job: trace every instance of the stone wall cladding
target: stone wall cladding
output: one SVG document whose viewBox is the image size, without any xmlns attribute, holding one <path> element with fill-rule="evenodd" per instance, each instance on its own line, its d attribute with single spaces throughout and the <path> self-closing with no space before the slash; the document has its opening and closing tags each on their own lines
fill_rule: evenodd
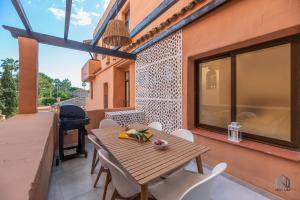
<svg viewBox="0 0 300 200">
<path fill-rule="evenodd" d="M 182 127 L 182 31 L 180 30 L 159 42 L 139 53 L 135 64 L 136 84 L 136 109 L 145 112 L 146 122 L 149 123 L 155 121 L 162 123 L 164 131 L 169 133 Z"/>
</svg>

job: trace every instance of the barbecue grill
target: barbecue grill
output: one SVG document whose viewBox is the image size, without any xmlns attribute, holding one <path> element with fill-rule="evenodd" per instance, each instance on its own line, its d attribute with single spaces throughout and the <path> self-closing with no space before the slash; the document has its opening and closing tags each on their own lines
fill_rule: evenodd
<svg viewBox="0 0 300 200">
<path fill-rule="evenodd" d="M 60 106 L 59 123 L 59 158 L 62 162 L 63 161 L 83 155 L 87 158 L 87 152 L 85 149 L 85 136 L 87 133 L 86 128 L 85 130 L 85 125 L 89 124 L 90 120 L 83 109 L 77 106 L 73 105 L 62 105 Z M 64 136 L 66 133 L 67 135 L 69 130 L 73 130 L 76 129 L 78 130 L 78 144 L 74 146 L 69 146 L 65 147 L 64 142 Z M 76 153 L 65 155 L 64 152 L 66 150 L 76 149 Z M 58 159 L 56 163 L 58 166 Z"/>
</svg>

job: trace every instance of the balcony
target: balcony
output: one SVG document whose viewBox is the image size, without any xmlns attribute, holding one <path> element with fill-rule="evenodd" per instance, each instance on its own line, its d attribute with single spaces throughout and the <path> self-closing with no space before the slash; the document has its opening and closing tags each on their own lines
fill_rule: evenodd
<svg viewBox="0 0 300 200">
<path fill-rule="evenodd" d="M 122 195 L 125 199 L 158 200 L 197 200 L 203 198 L 216 200 L 249 199 L 259 200 L 276 199 L 297 200 L 300 195 L 300 150 L 299 122 L 300 116 L 299 89 L 300 43 L 299 2 L 291 0 L 288 4 L 284 0 L 246 1 L 208 0 L 180 1 L 147 1 L 147 6 L 141 6 L 141 1 L 111 0 L 94 33 L 92 40 L 81 42 L 70 40 L 68 35 L 70 23 L 81 15 L 71 15 L 72 1 L 66 0 L 66 10 L 58 13 L 57 20 L 65 19 L 64 37 L 52 36 L 33 31 L 20 1 L 11 1 L 25 28 L 2 26 L 18 40 L 20 66 L 18 76 L 18 114 L 6 120 L 0 113 L 0 199 L 7 200 L 78 200 L 83 199 L 92 200 L 107 199 L 118 199 Z M 90 96 L 86 98 L 87 105 L 84 111 L 91 121 L 86 127 L 85 144 L 88 157 L 81 156 L 56 163 L 59 152 L 59 141 L 64 140 L 67 149 L 78 141 L 78 131 L 70 130 L 59 133 L 59 109 L 53 105 L 43 110 L 38 109 L 38 61 L 39 43 L 72 49 L 90 53 L 92 59 L 88 60 L 81 69 L 81 81 L 90 83 Z M 100 45 L 106 27 L 112 19 L 124 19 L 133 42 L 125 47 Z M 123 124 L 115 120 L 107 128 L 99 125 L 109 118 L 108 111 L 118 115 L 144 113 L 144 122 Z M 242 121 L 247 129 L 241 142 L 228 141 L 227 132 L 228 121 Z M 86 13 L 80 10 L 87 17 L 97 17 L 97 13 Z M 158 128 L 149 125 L 153 122 L 160 122 Z M 104 62 L 111 58 L 112 62 Z"/>
<path fill-rule="evenodd" d="M 81 73 L 81 78 L 82 82 L 88 82 L 92 81 L 95 77 L 95 74 L 96 72 L 101 70 L 101 62 L 98 60 L 88 60 L 82 68 Z"/>
<path fill-rule="evenodd" d="M 57 122 L 55 113 L 51 112 L 43 112 L 35 114 L 18 115 L 10 119 L 0 123 L 1 132 L 0 136 L 2 141 L 1 152 L 5 152 L 1 157 L 4 162 L 1 165 L 1 188 L 5 188 L 1 194 L 1 199 L 22 199 L 25 197 L 29 199 L 47 199 L 51 200 L 62 199 L 68 200 L 75 199 L 98 199 L 102 196 L 105 180 L 105 176 L 102 175 L 96 187 L 93 187 L 100 166 L 96 167 L 93 174 L 90 173 L 93 154 L 93 145 L 87 140 L 88 158 L 78 158 L 64 162 L 57 167 L 52 162 L 52 155 L 54 154 L 58 138 Z M 212 191 L 212 199 L 233 199 L 238 195 L 250 199 L 264 200 L 277 198 L 275 196 L 239 179 L 224 172 L 222 176 L 218 177 Z M 104 112 L 107 112 L 134 109 L 135 108 L 123 108 L 121 109 L 115 109 L 88 111 L 87 113 L 91 118 L 91 123 L 86 128 L 90 130 L 98 127 L 100 121 L 105 118 Z M 192 162 L 185 168 L 191 171 L 196 171 L 197 167 L 196 163 Z M 198 133 L 194 135 L 196 143 L 201 144 L 202 138 Z M 113 184 L 109 184 L 107 196 L 110 197 L 113 191 Z M 16 183 L 19 189 L 19 193 L 12 193 L 10 187 L 16 187 Z M 205 165 L 204 169 L 204 173 L 209 174 L 211 169 L 209 165 Z M 74 141 L 74 138 L 68 136 L 66 140 L 70 142 Z M 210 154 L 204 155 L 204 160 L 209 160 Z M 22 165 L 22 170 L 18 170 L 20 165 Z"/>
</svg>

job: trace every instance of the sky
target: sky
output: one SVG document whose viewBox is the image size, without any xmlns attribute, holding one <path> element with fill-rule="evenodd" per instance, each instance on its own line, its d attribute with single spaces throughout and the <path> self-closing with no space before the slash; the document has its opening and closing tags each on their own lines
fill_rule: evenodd
<svg viewBox="0 0 300 200">
<path fill-rule="evenodd" d="M 39 44 L 39 71 L 44 73 L 53 78 L 63 79 L 67 78 L 71 81 L 73 86 L 81 87 L 81 69 L 85 62 L 90 59 L 90 55 L 86 52 L 63 48 L 49 45 Z M 64 32 L 65 4 L 65 0 L 20 0 L 33 30 L 34 31 L 63 38 Z M 97 24 L 109 2 L 109 0 L 73 0 L 70 26 L 69 31 L 69 39 L 82 42 L 83 40 L 92 39 L 94 30 Z M 18 59 L 18 41 L 11 36 L 9 32 L 2 28 L 2 25 L 6 25 L 19 28 L 25 29 L 14 8 L 10 0 L 0 0 L 0 59 L 11 58 Z"/>
</svg>

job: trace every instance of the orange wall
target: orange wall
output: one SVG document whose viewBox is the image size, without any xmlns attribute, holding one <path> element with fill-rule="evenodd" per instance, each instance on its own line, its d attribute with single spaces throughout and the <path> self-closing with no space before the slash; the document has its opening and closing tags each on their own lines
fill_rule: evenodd
<svg viewBox="0 0 300 200">
<path fill-rule="evenodd" d="M 219 8 L 201 19 L 189 25 L 183 29 L 183 111 L 184 127 L 191 129 L 195 127 L 194 117 L 195 113 L 194 90 L 194 60 L 205 57 L 219 54 L 231 50 L 248 46 L 297 33 L 300 33 L 300 0 L 294 0 L 287 1 L 283 0 L 253 0 L 245 1 L 232 1 Z M 270 155 L 243 148 L 226 143 L 199 136 L 198 138 L 200 143 L 210 146 L 211 150 L 204 159 L 204 162 L 210 165 L 214 165 L 219 162 L 224 161 L 229 165 L 228 172 L 232 175 L 278 195 L 286 199 L 299 199 L 300 193 L 300 184 L 299 180 L 300 172 L 300 163 L 279 158 Z M 286 174 L 292 179 L 292 190 L 288 192 L 275 193 L 274 189 L 274 183 L 276 176 L 282 174 Z"/>
<path fill-rule="evenodd" d="M 194 59 L 216 54 L 236 48 L 246 46 L 260 42 L 284 36 L 293 32 L 300 32 L 300 28 L 290 28 L 300 25 L 300 0 L 294 0 L 287 1 L 283 0 L 252 0 L 250 1 L 232 1 L 224 5 L 203 18 L 191 24 L 183 29 L 183 76 L 184 116 L 184 126 L 191 128 L 194 126 L 194 98 L 190 98 L 194 93 Z M 293 31 L 285 30 L 280 33 L 278 31 L 289 28 Z"/>
<path fill-rule="evenodd" d="M 95 78 L 96 79 L 92 80 L 93 86 L 93 97 L 91 100 L 91 90 L 89 95 L 86 100 L 86 110 L 96 110 L 104 108 L 104 101 L 103 97 L 104 91 L 104 83 L 108 83 L 109 94 L 108 100 L 109 98 L 108 108 L 114 108 L 123 107 L 123 101 L 125 97 L 124 95 L 125 89 L 124 81 L 125 71 L 129 70 L 130 76 L 130 106 L 134 108 L 135 102 L 135 72 L 134 63 L 130 61 L 125 61 L 117 64 L 119 65 L 112 65 L 101 71 L 97 73 Z"/>
<path fill-rule="evenodd" d="M 0 137 L 1 143 L 0 148 L 0 152 L 2 162 L 0 164 L 0 186 L 1 190 L 0 195 L 0 199 L 14 200 L 25 199 L 36 200 L 47 199 L 48 191 L 48 185 L 50 177 L 53 157 L 55 149 L 54 146 L 55 136 L 57 133 L 57 124 L 54 113 L 48 112 L 41 112 L 43 113 L 27 114 L 19 114 L 11 118 L 0 123 Z"/>
<path fill-rule="evenodd" d="M 164 0 L 154 0 L 148 1 L 134 0 L 130 0 L 130 14 L 135 17 L 131 17 L 130 22 L 130 30 L 134 30 L 132 29 L 137 25 L 148 15 Z"/>
<path fill-rule="evenodd" d="M 104 100 L 103 96 L 104 88 L 104 83 L 108 82 L 108 94 L 109 98 L 108 104 L 108 108 L 113 108 L 113 89 L 114 85 L 113 76 L 113 68 L 109 68 L 101 73 L 100 75 L 96 75 L 96 78 L 92 81 L 93 83 L 93 99 L 91 99 L 91 94 L 87 97 L 86 106 L 86 110 L 92 110 L 103 109 L 104 107 Z"/>
</svg>

